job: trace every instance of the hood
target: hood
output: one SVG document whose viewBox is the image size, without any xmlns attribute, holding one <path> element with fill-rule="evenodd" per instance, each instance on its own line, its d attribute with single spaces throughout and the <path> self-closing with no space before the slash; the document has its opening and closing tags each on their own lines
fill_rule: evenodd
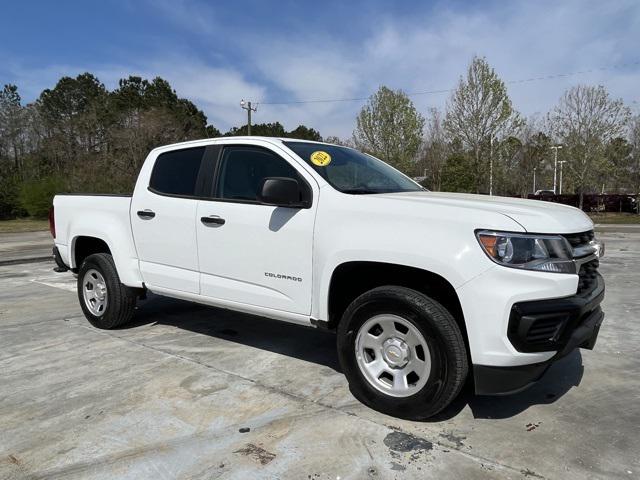
<svg viewBox="0 0 640 480">
<path fill-rule="evenodd" d="M 561 234 L 582 232 L 593 229 L 593 223 L 589 217 L 579 209 L 569 206 L 545 201 L 482 195 L 424 191 L 420 192 L 392 193 L 379 195 L 389 199 L 417 203 L 425 207 L 443 205 L 469 210 L 498 213 L 507 216 L 522 226 L 527 232 L 540 233 L 554 233 Z"/>
</svg>

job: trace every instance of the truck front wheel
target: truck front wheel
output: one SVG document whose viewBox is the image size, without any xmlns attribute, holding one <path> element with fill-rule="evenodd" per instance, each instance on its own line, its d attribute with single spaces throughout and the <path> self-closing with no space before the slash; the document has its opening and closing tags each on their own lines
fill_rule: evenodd
<svg viewBox="0 0 640 480">
<path fill-rule="evenodd" d="M 345 311 L 338 328 L 338 351 L 340 362 L 354 396 L 363 403 L 381 412 L 398 417 L 417 420 L 433 416 L 449 405 L 462 389 L 468 370 L 468 361 L 463 337 L 453 316 L 441 304 L 422 293 L 408 288 L 393 286 L 386 286 L 373 289 L 356 298 Z"/>
<path fill-rule="evenodd" d="M 134 289 L 121 284 L 112 256 L 105 253 L 99 253 L 88 256 L 83 262 L 78 271 L 77 288 L 80 304 L 85 316 L 93 326 L 102 329 L 111 329 L 128 322 L 131 318 L 135 308 L 137 295 Z"/>
</svg>

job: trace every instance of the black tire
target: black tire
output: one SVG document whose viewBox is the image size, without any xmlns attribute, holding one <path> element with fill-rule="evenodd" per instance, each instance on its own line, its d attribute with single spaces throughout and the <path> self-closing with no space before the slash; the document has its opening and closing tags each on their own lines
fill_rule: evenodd
<svg viewBox="0 0 640 480">
<path fill-rule="evenodd" d="M 99 253 L 88 256 L 83 262 L 78 271 L 77 288 L 79 301 L 84 314 L 87 319 L 94 327 L 102 329 L 112 329 L 127 323 L 132 317 L 136 306 L 137 294 L 136 289 L 123 285 L 120 281 L 112 256 L 105 253 Z M 93 314 L 85 302 L 83 291 L 85 275 L 91 269 L 98 271 L 105 280 L 107 292 L 107 302 L 103 312 L 98 315 Z"/>
<path fill-rule="evenodd" d="M 371 408 L 392 416 L 415 420 L 419 420 L 434 416 L 450 404 L 460 392 L 464 384 L 468 370 L 468 362 L 465 344 L 461 331 L 451 313 L 439 303 L 426 295 L 408 288 L 395 286 L 383 286 L 371 290 L 356 298 L 345 311 L 338 327 L 337 338 L 339 361 L 349 383 L 350 390 L 357 399 Z M 391 314 L 399 316 L 413 324 L 423 336 L 430 351 L 431 369 L 427 382 L 420 390 L 410 396 L 396 397 L 388 395 L 373 387 L 365 377 L 358 366 L 356 358 L 355 343 L 359 329 L 368 319 L 381 314 Z"/>
</svg>

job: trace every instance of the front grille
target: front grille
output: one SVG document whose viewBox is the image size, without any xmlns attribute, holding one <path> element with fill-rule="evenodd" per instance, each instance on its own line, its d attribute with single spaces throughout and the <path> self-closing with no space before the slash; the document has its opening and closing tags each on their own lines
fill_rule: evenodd
<svg viewBox="0 0 640 480">
<path fill-rule="evenodd" d="M 596 287 L 597 281 L 599 261 L 596 257 L 594 259 L 581 265 L 578 273 L 579 277 L 577 292 L 579 294 L 583 294 L 588 293 Z M 595 238 L 593 230 L 584 232 L 572 234 L 567 234 L 563 235 L 569 242 L 574 250 L 587 245 Z"/>
<path fill-rule="evenodd" d="M 597 258 L 592 260 L 581 265 L 579 273 L 578 291 L 577 292 L 578 294 L 585 293 L 589 292 L 594 289 L 597 283 L 598 269 L 599 265 L 599 261 Z"/>
</svg>

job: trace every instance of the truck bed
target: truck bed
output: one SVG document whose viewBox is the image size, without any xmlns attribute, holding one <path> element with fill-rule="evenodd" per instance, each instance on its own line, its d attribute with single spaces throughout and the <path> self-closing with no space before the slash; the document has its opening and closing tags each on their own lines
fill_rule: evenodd
<svg viewBox="0 0 640 480">
<path fill-rule="evenodd" d="M 138 283 L 138 262 L 131 228 L 130 215 L 131 195 L 93 194 L 64 194 L 55 196 L 53 202 L 56 234 L 55 243 L 64 262 L 73 269 L 78 267 L 70 253 L 75 242 L 82 237 L 91 237 L 100 239 L 105 242 L 112 253 L 119 253 L 113 257 L 119 259 L 118 270 L 121 274 L 123 282 L 131 282 Z"/>
</svg>

